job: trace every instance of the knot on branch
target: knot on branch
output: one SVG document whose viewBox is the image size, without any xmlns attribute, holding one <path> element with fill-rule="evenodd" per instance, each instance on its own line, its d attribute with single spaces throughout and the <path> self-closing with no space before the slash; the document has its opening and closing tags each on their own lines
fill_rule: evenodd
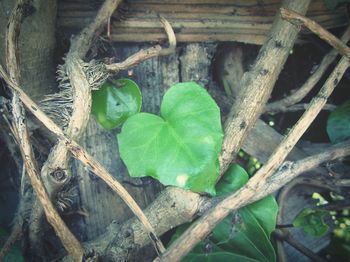
<svg viewBox="0 0 350 262">
<path fill-rule="evenodd" d="M 67 172 L 60 168 L 57 168 L 57 169 L 50 173 L 50 176 L 55 180 L 59 182 L 65 181 L 66 180 L 68 175 L 67 176 Z"/>
</svg>

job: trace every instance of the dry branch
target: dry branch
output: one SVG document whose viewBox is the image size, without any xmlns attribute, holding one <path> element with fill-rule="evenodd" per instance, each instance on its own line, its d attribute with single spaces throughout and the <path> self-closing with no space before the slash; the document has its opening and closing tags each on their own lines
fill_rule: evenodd
<svg viewBox="0 0 350 262">
<path fill-rule="evenodd" d="M 281 8 L 280 10 L 282 18 L 283 18 L 299 26 L 299 25 L 303 25 L 305 26 L 311 31 L 317 35 L 322 39 L 335 48 L 338 52 L 344 56 L 349 57 L 350 55 L 350 49 L 347 45 L 321 26 L 314 21 L 292 10 L 289 10 L 285 8 Z"/>
<path fill-rule="evenodd" d="M 125 61 L 118 63 L 110 64 L 106 65 L 106 69 L 111 72 L 116 73 L 121 70 L 125 70 L 135 66 L 143 61 L 144 61 L 153 57 L 164 55 L 168 55 L 174 52 L 176 47 L 176 39 L 175 34 L 171 26 L 168 21 L 164 18 L 160 16 L 160 20 L 163 25 L 167 35 L 169 42 L 169 48 L 163 49 L 159 44 L 146 50 L 142 50 L 142 49 L 135 54 L 129 57 Z"/>
<path fill-rule="evenodd" d="M 75 237 L 69 230 L 55 209 L 40 178 L 37 165 L 32 149 L 29 136 L 27 129 L 24 109 L 17 92 L 13 90 L 12 107 L 14 126 L 16 128 L 17 140 L 20 146 L 22 156 L 26 170 L 34 190 L 40 202 L 44 209 L 45 214 L 49 222 L 53 227 L 56 233 L 59 237 L 65 247 L 75 261 L 81 261 L 84 251 L 78 240 Z M 18 0 L 10 16 L 6 40 L 6 60 L 9 76 L 15 84 L 20 83 L 20 75 L 18 47 L 18 41 L 20 30 L 20 26 L 24 13 L 25 0 Z"/>
<path fill-rule="evenodd" d="M 158 20 L 158 13 L 167 18 L 174 28 L 178 42 L 205 42 L 234 41 L 262 45 L 265 41 L 275 15 L 280 5 L 280 1 L 270 0 L 265 1 L 247 0 L 235 0 L 181 1 L 176 0 L 164 1 L 150 1 L 146 0 L 140 1 L 130 0 L 122 6 L 122 12 L 117 11 L 112 15 L 111 30 L 111 40 L 117 42 L 142 42 L 165 41 L 166 37 Z M 58 13 L 58 26 L 65 29 L 82 28 L 95 14 L 94 5 L 83 4 L 80 0 L 60 1 Z M 332 28 L 344 26 L 347 22 L 346 7 L 342 6 L 333 11 L 327 10 L 322 0 L 313 0 L 310 5 L 307 15 L 326 28 Z"/>
<path fill-rule="evenodd" d="M 267 105 L 265 111 L 268 112 L 282 112 L 289 111 L 289 107 L 299 102 L 308 94 L 321 78 L 329 66 L 335 59 L 338 53 L 336 50 L 332 50 L 324 57 L 316 70 L 301 87 L 290 95 L 280 100 L 271 103 Z M 350 27 L 348 27 L 341 38 L 341 42 L 347 43 L 350 38 Z"/>
<path fill-rule="evenodd" d="M 278 76 L 289 54 L 289 50 L 293 45 L 296 39 L 298 31 L 294 26 L 285 21 L 278 15 L 277 15 L 267 41 L 261 49 L 259 53 L 258 58 L 250 71 L 245 73 L 241 81 L 242 88 L 237 96 L 237 101 L 241 101 L 241 103 L 235 103 L 231 110 L 225 126 L 225 134 L 220 162 L 221 175 L 225 172 L 233 159 L 239 150 L 246 135 L 251 129 L 263 110 L 267 101 L 269 98 Z M 305 13 L 310 1 L 284 1 L 282 5 L 289 8 Z"/>
<path fill-rule="evenodd" d="M 279 107 L 278 106 L 277 111 L 266 111 L 269 112 L 276 112 L 283 113 L 290 112 L 303 111 L 307 109 L 308 108 L 308 104 L 306 103 L 299 103 L 301 104 L 296 104 L 286 107 Z M 332 111 L 338 106 L 331 104 L 326 104 L 322 109 L 322 110 L 327 111 Z"/>
<path fill-rule="evenodd" d="M 78 140 L 82 134 L 88 122 L 91 105 L 91 85 L 84 69 L 86 64 L 82 61 L 91 46 L 92 42 L 115 9 L 121 1 L 119 0 L 106 0 L 97 14 L 95 20 L 89 25 L 76 37 L 72 41 L 64 66 L 61 67 L 62 75 L 61 77 L 66 78 L 65 89 L 61 94 L 54 94 L 59 98 L 56 100 L 62 100 L 62 93 L 67 91 L 69 99 L 66 102 L 70 103 L 69 107 L 73 109 L 68 118 L 68 122 L 65 128 L 65 134 L 74 140 Z M 50 153 L 41 170 L 41 176 L 51 199 L 55 199 L 56 195 L 71 180 L 72 174 L 70 168 L 69 161 L 71 157 L 68 150 L 62 141 L 58 141 L 55 146 L 51 149 Z M 39 205 L 35 205 L 31 214 L 30 235 L 30 239 L 34 246 L 41 246 L 39 235 L 42 225 L 43 208 Z M 51 102 L 50 106 L 54 108 L 59 101 Z"/>
</svg>

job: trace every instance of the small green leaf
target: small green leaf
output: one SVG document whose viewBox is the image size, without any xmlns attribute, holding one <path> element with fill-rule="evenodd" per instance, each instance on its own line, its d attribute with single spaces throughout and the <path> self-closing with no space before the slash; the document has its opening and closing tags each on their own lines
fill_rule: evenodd
<svg viewBox="0 0 350 262">
<path fill-rule="evenodd" d="M 301 227 L 307 233 L 314 236 L 321 236 L 325 234 L 328 230 L 328 226 L 327 225 L 324 221 L 324 216 L 328 215 L 328 212 L 326 211 L 310 209 L 311 208 L 304 208 L 296 217 L 293 222 L 293 226 L 296 227 Z"/>
<path fill-rule="evenodd" d="M 228 193 L 233 193 L 243 186 L 245 184 L 246 184 L 249 178 L 248 174 L 242 167 L 237 164 L 232 164 L 220 181 L 217 183 L 216 188 L 217 195 L 222 195 Z"/>
<path fill-rule="evenodd" d="M 350 138 L 350 100 L 335 109 L 329 116 L 327 123 L 327 132 L 331 142 L 336 143 Z"/>
<path fill-rule="evenodd" d="M 254 216 L 257 220 L 260 225 L 263 229 L 268 237 L 270 237 L 271 233 L 275 230 L 276 226 L 276 222 L 278 210 L 279 210 L 278 205 L 274 197 L 270 195 L 254 203 L 250 204 L 247 208 Z"/>
<path fill-rule="evenodd" d="M 147 113 L 138 113 L 131 117 L 124 123 L 121 133 L 117 136 L 121 157 L 128 169 L 130 176 L 135 177 L 152 176 L 165 185 L 173 185 L 199 192 L 206 192 L 214 196 L 215 192 L 214 186 L 218 177 L 219 168 L 218 157 L 220 153 L 223 136 L 219 108 L 204 88 L 193 82 L 175 84 L 169 89 L 164 96 L 161 107 L 161 117 Z"/>
<path fill-rule="evenodd" d="M 111 129 L 115 128 L 121 124 L 129 117 L 140 111 L 142 102 L 141 92 L 137 84 L 133 81 L 129 79 L 120 79 L 113 82 L 113 84 L 108 82 L 102 85 L 101 90 L 92 91 L 92 113 L 96 118 L 100 125 L 106 129 Z"/>
</svg>

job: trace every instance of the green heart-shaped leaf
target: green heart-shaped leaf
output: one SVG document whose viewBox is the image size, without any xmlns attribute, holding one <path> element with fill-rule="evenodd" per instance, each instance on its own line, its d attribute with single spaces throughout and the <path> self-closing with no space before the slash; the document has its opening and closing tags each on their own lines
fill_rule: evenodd
<svg viewBox="0 0 350 262">
<path fill-rule="evenodd" d="M 92 113 L 96 118 L 100 125 L 106 129 L 110 129 L 115 128 L 119 125 L 123 123 L 126 119 L 134 114 L 139 112 L 141 108 L 142 99 L 140 90 L 137 84 L 133 81 L 129 79 L 120 79 L 110 83 L 108 82 L 102 85 L 100 89 L 92 92 Z"/>
<path fill-rule="evenodd" d="M 327 132 L 331 142 L 336 143 L 350 138 L 350 101 L 348 101 L 343 104 L 335 109 L 329 116 L 328 120 L 327 121 Z"/>
<path fill-rule="evenodd" d="M 249 176 L 247 172 L 240 165 L 236 164 L 232 164 L 221 179 L 216 185 L 216 186 L 217 195 L 222 195 L 230 193 L 233 193 L 239 189 L 246 184 L 249 178 Z"/>
<path fill-rule="evenodd" d="M 121 157 L 126 165 L 131 176 L 135 177 L 152 176 L 165 185 L 173 185 L 199 192 L 206 192 L 210 194 L 215 194 L 214 186 L 218 177 L 219 168 L 218 159 L 221 149 L 223 134 L 220 119 L 220 110 L 205 89 L 193 82 L 175 84 L 169 89 L 164 96 L 161 107 L 161 117 L 146 113 L 139 113 L 129 118 L 123 126 L 121 133 L 117 136 Z"/>
</svg>

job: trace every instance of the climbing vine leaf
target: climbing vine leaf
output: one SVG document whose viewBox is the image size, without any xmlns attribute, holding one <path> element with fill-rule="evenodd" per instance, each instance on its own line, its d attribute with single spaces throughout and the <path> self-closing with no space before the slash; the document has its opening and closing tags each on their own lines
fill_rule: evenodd
<svg viewBox="0 0 350 262">
<path fill-rule="evenodd" d="M 124 122 L 127 118 L 140 111 L 142 102 L 141 92 L 138 86 L 135 82 L 130 79 L 119 79 L 112 83 L 108 82 L 102 85 L 100 89 L 92 92 L 92 113 L 96 118 L 98 122 L 103 128 L 107 129 L 111 129 L 115 128 Z"/>
<path fill-rule="evenodd" d="M 204 88 L 193 82 L 175 84 L 165 94 L 161 105 L 160 116 L 147 113 L 138 113 L 131 117 L 124 123 L 121 133 L 117 136 L 121 158 L 127 166 L 130 175 L 134 177 L 152 176 L 165 185 L 174 185 L 197 192 L 206 192 L 214 196 L 215 192 L 214 186 L 217 180 L 219 170 L 218 157 L 220 153 L 223 136 L 219 108 Z"/>
</svg>

